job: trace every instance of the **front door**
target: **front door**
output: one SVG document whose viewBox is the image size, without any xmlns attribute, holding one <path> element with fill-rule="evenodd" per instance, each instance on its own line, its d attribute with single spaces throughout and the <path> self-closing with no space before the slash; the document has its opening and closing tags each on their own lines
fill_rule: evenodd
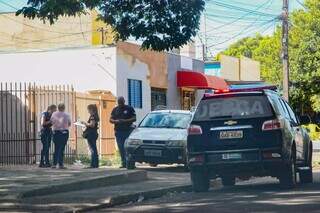
<svg viewBox="0 0 320 213">
<path fill-rule="evenodd" d="M 191 110 L 191 108 L 195 106 L 195 90 L 191 89 L 182 89 L 181 92 L 182 97 L 181 98 L 181 103 L 182 101 L 181 106 L 182 110 Z"/>
</svg>

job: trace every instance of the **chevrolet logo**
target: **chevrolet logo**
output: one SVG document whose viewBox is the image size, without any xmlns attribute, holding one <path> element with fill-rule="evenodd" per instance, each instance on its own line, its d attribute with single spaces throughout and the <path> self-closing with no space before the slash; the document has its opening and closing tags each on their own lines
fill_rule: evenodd
<svg viewBox="0 0 320 213">
<path fill-rule="evenodd" d="M 230 120 L 223 123 L 226 125 L 229 125 L 230 126 L 238 123 L 237 122 L 237 121 Z"/>
</svg>

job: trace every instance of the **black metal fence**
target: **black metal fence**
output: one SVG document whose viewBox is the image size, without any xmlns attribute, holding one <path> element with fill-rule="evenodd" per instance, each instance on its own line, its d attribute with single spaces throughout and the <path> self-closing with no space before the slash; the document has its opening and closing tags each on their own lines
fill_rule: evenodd
<svg viewBox="0 0 320 213">
<path fill-rule="evenodd" d="M 41 142 L 39 137 L 41 113 L 46 110 L 49 105 L 53 104 L 66 103 L 66 111 L 69 112 L 73 120 L 76 116 L 75 103 L 75 93 L 73 87 L 69 86 L 38 86 L 34 84 L 26 83 L 0 83 L 0 165 L 23 164 L 33 164 L 40 160 L 39 159 L 41 150 Z M 73 128 L 70 132 L 70 139 L 67 147 L 66 148 L 66 160 L 68 164 L 75 160 L 77 153 L 76 131 Z"/>
</svg>

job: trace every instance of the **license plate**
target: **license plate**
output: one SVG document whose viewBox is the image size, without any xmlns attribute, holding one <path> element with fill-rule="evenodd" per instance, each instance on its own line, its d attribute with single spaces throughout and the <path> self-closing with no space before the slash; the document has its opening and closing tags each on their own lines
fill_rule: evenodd
<svg viewBox="0 0 320 213">
<path fill-rule="evenodd" d="M 243 138 L 243 131 L 221 131 L 220 134 L 220 139 L 230 139 Z"/>
<path fill-rule="evenodd" d="M 241 153 L 229 153 L 227 154 L 222 154 L 222 159 L 225 160 L 229 160 L 234 159 L 232 160 L 237 159 L 241 159 L 242 157 Z"/>
<path fill-rule="evenodd" d="M 160 150 L 144 150 L 144 154 L 145 156 L 156 157 L 161 157 L 162 155 L 162 151 Z"/>
</svg>

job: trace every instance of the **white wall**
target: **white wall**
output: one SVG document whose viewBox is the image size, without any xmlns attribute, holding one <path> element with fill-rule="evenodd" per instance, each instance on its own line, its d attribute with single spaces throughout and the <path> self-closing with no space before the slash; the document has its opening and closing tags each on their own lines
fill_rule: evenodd
<svg viewBox="0 0 320 213">
<path fill-rule="evenodd" d="M 53 85 L 57 84 L 66 85 L 73 85 L 76 91 L 83 92 L 90 90 L 106 90 L 111 91 L 114 95 L 117 93 L 116 80 L 116 48 L 110 47 L 112 48 L 88 48 L 39 52 L 14 53 L 10 54 L 0 54 L 0 62 L 1 82 L 33 82 L 40 85 Z"/>
<path fill-rule="evenodd" d="M 128 79 L 141 80 L 142 82 L 142 109 L 135 108 L 137 116 L 137 123 L 141 121 L 145 115 L 151 111 L 151 90 L 150 83 L 148 79 L 149 73 L 149 69 L 147 65 L 136 58 L 126 54 L 119 54 L 118 52 L 117 57 L 117 96 L 123 96 L 128 102 Z"/>
<path fill-rule="evenodd" d="M 240 80 L 243 81 L 259 81 L 261 80 L 260 75 L 260 62 L 256 61 L 246 57 L 241 57 L 240 62 Z"/>
</svg>

